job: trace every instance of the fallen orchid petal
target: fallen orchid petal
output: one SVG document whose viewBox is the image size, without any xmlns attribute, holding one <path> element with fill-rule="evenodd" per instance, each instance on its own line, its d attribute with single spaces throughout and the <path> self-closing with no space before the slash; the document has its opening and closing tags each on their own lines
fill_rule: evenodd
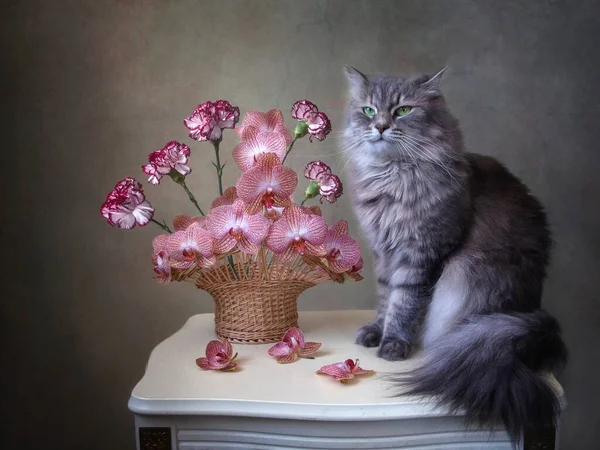
<svg viewBox="0 0 600 450">
<path fill-rule="evenodd" d="M 293 327 L 288 330 L 284 335 L 281 341 L 276 344 L 268 350 L 269 355 L 276 357 L 278 363 L 291 363 L 296 361 L 300 358 L 307 358 L 312 359 L 309 355 L 313 354 L 320 348 L 322 344 L 317 342 L 306 342 L 303 333 L 299 328 Z"/>
<path fill-rule="evenodd" d="M 344 382 L 353 379 L 355 376 L 373 373 L 373 370 L 362 369 L 359 365 L 359 360 L 347 359 L 344 361 L 332 364 L 321 367 L 315 374 L 319 374 L 331 376 L 336 381 Z"/>
<path fill-rule="evenodd" d="M 236 368 L 237 364 L 233 362 L 237 356 L 237 353 L 233 355 L 233 349 L 229 341 L 223 339 L 221 340 L 213 340 L 208 343 L 205 351 L 206 357 L 201 357 L 196 359 L 196 364 L 204 370 L 210 370 L 229 371 Z"/>
</svg>

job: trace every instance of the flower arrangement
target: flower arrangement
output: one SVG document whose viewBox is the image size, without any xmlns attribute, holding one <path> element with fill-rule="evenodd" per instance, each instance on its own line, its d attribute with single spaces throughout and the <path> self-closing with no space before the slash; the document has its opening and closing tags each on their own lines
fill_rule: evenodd
<svg viewBox="0 0 600 450">
<path fill-rule="evenodd" d="M 302 201 L 298 204 L 292 197 L 298 185 L 298 175 L 284 163 L 297 141 L 307 135 L 310 142 L 324 140 L 332 129 L 328 116 L 307 100 L 297 101 L 290 111 L 296 123 L 292 133 L 285 127 L 282 111 L 274 109 L 265 112 L 249 111 L 236 130 L 240 115 L 239 108 L 224 100 L 201 103 L 184 122 L 191 140 L 211 142 L 214 152 L 219 195 L 205 212 L 187 185 L 186 178 L 192 171 L 190 164 L 191 148 L 182 142 L 170 141 L 162 148 L 151 152 L 142 170 L 152 185 L 158 185 L 166 176 L 180 185 L 197 211 L 197 215 L 180 215 L 173 218 L 172 227 L 154 217 L 155 212 L 138 181 L 129 177 L 119 182 L 108 195 L 101 208 L 101 215 L 114 227 L 128 229 L 153 223 L 166 232 L 155 237 L 152 242 L 155 278 L 158 282 L 189 281 L 212 295 L 216 303 L 217 334 L 235 341 L 273 342 L 279 339 L 282 331 L 297 326 L 296 298 L 305 289 L 321 282 L 360 281 L 363 262 L 358 244 L 349 234 L 347 221 L 341 220 L 329 227 L 322 217 L 319 205 L 305 206 L 306 201 L 319 197 L 320 202 L 334 203 L 343 193 L 342 181 L 323 161 L 309 162 L 303 174 L 308 181 Z M 226 129 L 233 129 L 240 138 L 231 155 L 242 173 L 236 184 L 223 190 L 222 177 L 226 163 L 221 163 L 220 145 Z M 284 311 L 279 319 L 264 317 L 267 311 Z M 232 310 L 243 311 L 231 318 Z"/>
</svg>

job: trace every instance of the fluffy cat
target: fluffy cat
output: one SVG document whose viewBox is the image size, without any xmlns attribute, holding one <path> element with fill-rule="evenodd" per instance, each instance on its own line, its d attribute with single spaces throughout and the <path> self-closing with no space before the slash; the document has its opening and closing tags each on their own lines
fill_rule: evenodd
<svg viewBox="0 0 600 450">
<path fill-rule="evenodd" d="M 378 355 L 388 360 L 408 359 L 417 341 L 423 345 L 421 364 L 412 372 L 398 376 L 405 392 L 433 396 L 452 410 L 465 409 L 468 420 L 486 424 L 503 423 L 514 442 L 518 440 L 525 424 L 541 422 L 551 412 L 558 413 L 557 398 L 539 373 L 558 369 L 565 363 L 567 354 L 556 320 L 540 308 L 543 284 L 549 259 L 551 240 L 543 208 L 523 183 L 493 158 L 465 152 L 458 120 L 450 113 L 440 89 L 441 73 L 407 78 L 366 76 L 351 67 L 345 68 L 350 87 L 344 148 L 350 156 L 352 193 L 356 214 L 372 250 L 379 302 L 375 320 L 358 330 L 356 342 L 367 347 L 378 347 Z"/>
</svg>

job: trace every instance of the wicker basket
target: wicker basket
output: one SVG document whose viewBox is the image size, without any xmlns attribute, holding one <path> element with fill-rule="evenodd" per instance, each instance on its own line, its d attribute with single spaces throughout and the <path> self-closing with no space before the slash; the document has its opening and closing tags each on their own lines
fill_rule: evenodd
<svg viewBox="0 0 600 450">
<path fill-rule="evenodd" d="M 287 330 L 298 325 L 297 298 L 303 291 L 320 283 L 330 281 L 343 282 L 343 276 L 332 272 L 319 258 L 299 257 L 293 262 L 283 264 L 277 261 L 270 252 L 263 249 L 260 254 L 254 257 L 237 253 L 230 255 L 215 266 L 209 269 L 179 272 L 175 277 L 181 280 L 193 281 L 197 287 L 210 293 L 215 302 L 215 326 L 217 335 L 233 342 L 253 344 L 278 342 Z"/>
</svg>

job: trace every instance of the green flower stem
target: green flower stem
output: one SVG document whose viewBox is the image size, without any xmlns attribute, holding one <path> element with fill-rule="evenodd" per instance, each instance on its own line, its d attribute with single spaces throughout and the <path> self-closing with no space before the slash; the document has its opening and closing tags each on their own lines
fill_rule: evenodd
<svg viewBox="0 0 600 450">
<path fill-rule="evenodd" d="M 185 179 L 184 179 L 180 184 L 186 192 L 190 200 L 196 207 L 202 216 L 205 216 L 204 212 L 203 212 L 194 196 L 187 186 Z"/>
<path fill-rule="evenodd" d="M 219 194 L 223 195 L 222 177 L 223 171 L 223 167 L 225 167 L 221 165 L 220 160 L 219 149 L 220 141 L 212 141 L 215 150 L 215 154 L 216 162 L 214 165 L 216 169 L 218 178 Z"/>
<path fill-rule="evenodd" d="M 151 218 L 150 221 L 152 222 L 168 233 L 172 233 L 171 229 L 165 224 L 167 223 L 161 223 L 156 220 L 153 218 Z"/>
<path fill-rule="evenodd" d="M 282 165 L 283 165 L 287 157 L 291 151 L 295 143 L 298 138 L 298 136 L 295 136 L 289 146 L 286 151 L 286 153 L 282 161 Z"/>
<path fill-rule="evenodd" d="M 309 198 L 307 197 L 305 197 L 302 201 L 300 205 L 303 206 Z"/>
</svg>

